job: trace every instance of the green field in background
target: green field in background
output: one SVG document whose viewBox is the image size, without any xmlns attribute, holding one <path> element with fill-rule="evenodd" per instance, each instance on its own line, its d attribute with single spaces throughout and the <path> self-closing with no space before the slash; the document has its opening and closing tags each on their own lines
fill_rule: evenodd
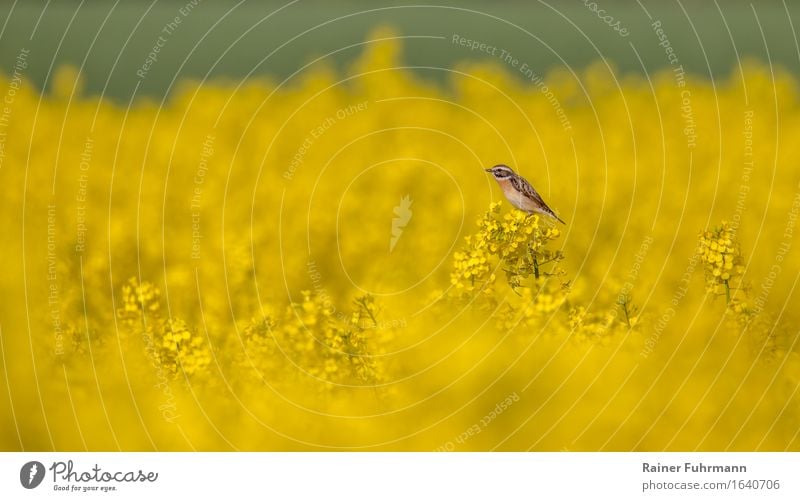
<svg viewBox="0 0 800 501">
<path fill-rule="evenodd" d="M 282 79 L 294 74 L 312 59 L 331 53 L 328 62 L 341 69 L 364 48 L 360 44 L 375 26 L 389 25 L 406 38 L 404 60 L 428 78 L 443 80 L 447 72 L 431 68 L 449 68 L 457 61 L 491 56 L 452 43 L 455 33 L 506 50 L 540 74 L 556 66 L 570 65 L 577 71 L 604 57 L 626 72 L 653 71 L 666 65 L 667 59 L 651 24 L 660 21 L 681 64 L 691 73 L 723 77 L 735 69 L 738 58 L 753 57 L 798 72 L 800 63 L 793 24 L 800 25 L 800 6 L 777 1 L 768 2 L 647 0 L 628 2 L 599 0 L 597 4 L 631 33 L 626 37 L 619 36 L 580 0 L 564 1 L 438 2 L 434 5 L 414 6 L 415 2 L 301 0 L 294 2 L 248 2 L 188 0 L 109 2 L 48 1 L 6 2 L 0 5 L 0 68 L 8 74 L 20 50 L 30 50 L 26 75 L 38 88 L 47 87 L 48 77 L 59 65 L 71 64 L 82 68 L 88 94 L 103 94 L 124 102 L 134 95 L 162 96 L 182 78 L 241 78 L 249 74 L 269 75 Z M 157 57 L 143 77 L 137 75 L 161 35 L 164 39 Z M 181 22 L 169 34 L 162 31 L 178 16 Z"/>
</svg>

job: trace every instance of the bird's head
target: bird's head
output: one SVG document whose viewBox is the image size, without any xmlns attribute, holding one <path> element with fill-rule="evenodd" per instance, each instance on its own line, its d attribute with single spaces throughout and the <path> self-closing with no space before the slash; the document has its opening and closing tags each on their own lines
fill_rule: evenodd
<svg viewBox="0 0 800 501">
<path fill-rule="evenodd" d="M 502 180 L 510 178 L 514 175 L 514 171 L 509 167 L 502 164 L 500 164 L 485 170 L 490 173 L 498 180 Z"/>
</svg>

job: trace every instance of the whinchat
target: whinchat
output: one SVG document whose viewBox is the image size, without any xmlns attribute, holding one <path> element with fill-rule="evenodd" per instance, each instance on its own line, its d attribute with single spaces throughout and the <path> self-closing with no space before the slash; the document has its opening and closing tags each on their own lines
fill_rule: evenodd
<svg viewBox="0 0 800 501">
<path fill-rule="evenodd" d="M 564 224 L 565 224 L 543 200 L 538 193 L 526 179 L 515 173 L 510 167 L 500 164 L 485 170 L 493 175 L 508 201 L 516 208 L 529 214 L 536 213 L 549 216 Z"/>
</svg>

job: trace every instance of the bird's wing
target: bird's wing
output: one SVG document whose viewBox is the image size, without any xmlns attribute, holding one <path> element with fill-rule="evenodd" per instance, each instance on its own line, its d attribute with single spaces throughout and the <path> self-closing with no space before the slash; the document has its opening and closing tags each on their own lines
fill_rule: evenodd
<svg viewBox="0 0 800 501">
<path fill-rule="evenodd" d="M 523 195 L 533 201 L 544 211 L 551 215 L 556 219 L 563 224 L 565 224 L 544 201 L 538 193 L 528 181 L 521 177 L 512 177 L 511 180 L 513 187 L 523 193 Z"/>
</svg>

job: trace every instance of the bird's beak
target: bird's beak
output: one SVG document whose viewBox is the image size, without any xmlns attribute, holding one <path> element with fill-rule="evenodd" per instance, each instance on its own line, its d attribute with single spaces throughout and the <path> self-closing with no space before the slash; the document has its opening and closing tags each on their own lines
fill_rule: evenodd
<svg viewBox="0 0 800 501">
<path fill-rule="evenodd" d="M 490 167 L 489 169 L 485 169 L 486 172 L 490 172 L 491 174 L 492 170 Z"/>
</svg>

